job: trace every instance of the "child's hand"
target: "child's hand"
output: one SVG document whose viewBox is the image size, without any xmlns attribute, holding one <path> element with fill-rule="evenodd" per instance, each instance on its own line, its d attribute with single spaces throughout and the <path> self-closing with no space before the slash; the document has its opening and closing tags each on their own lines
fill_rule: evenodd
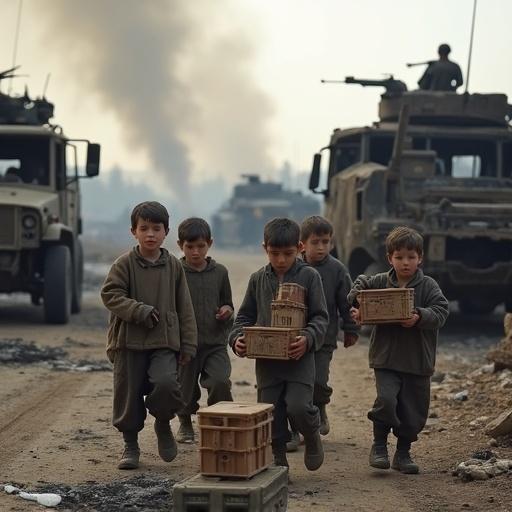
<svg viewBox="0 0 512 512">
<path fill-rule="evenodd" d="M 192 358 L 189 354 L 181 353 L 179 355 L 179 359 L 178 362 L 180 363 L 178 364 L 183 366 L 189 364 Z"/>
<path fill-rule="evenodd" d="M 297 336 L 296 341 L 290 343 L 289 350 L 288 354 L 290 359 L 294 359 L 297 360 L 301 358 L 305 354 L 307 350 L 307 341 L 306 336 Z"/>
<path fill-rule="evenodd" d="M 244 336 L 239 336 L 236 340 L 234 344 L 234 350 L 237 356 L 241 357 L 245 357 L 247 353 L 247 349 L 246 344 L 244 338 Z"/>
<path fill-rule="evenodd" d="M 418 314 L 419 313 L 413 313 L 413 316 L 409 319 L 405 321 L 400 324 L 402 327 L 409 328 L 415 326 L 418 321 L 419 321 L 420 317 Z"/>
<path fill-rule="evenodd" d="M 352 307 L 350 309 L 350 313 L 351 317 L 355 322 L 356 324 L 360 325 L 360 312 L 358 308 Z"/>
<path fill-rule="evenodd" d="M 223 321 L 224 320 L 228 320 L 233 314 L 233 309 L 228 305 L 224 305 L 217 309 L 216 319 L 219 320 Z"/>
<path fill-rule="evenodd" d="M 155 327 L 159 322 L 160 316 L 159 312 L 157 308 L 153 308 L 153 309 L 150 315 L 154 325 Z"/>
<path fill-rule="evenodd" d="M 352 346 L 356 344 L 358 340 L 358 336 L 357 334 L 349 333 L 345 333 L 344 336 L 344 347 L 347 348 Z"/>
</svg>

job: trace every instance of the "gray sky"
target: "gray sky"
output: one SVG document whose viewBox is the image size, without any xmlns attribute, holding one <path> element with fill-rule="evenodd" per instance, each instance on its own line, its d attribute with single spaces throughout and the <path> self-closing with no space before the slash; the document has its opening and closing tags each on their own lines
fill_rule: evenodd
<svg viewBox="0 0 512 512">
<path fill-rule="evenodd" d="M 182 159 L 187 164 L 169 163 L 171 174 L 184 167 L 193 183 L 218 173 L 234 181 L 239 173 L 261 170 L 268 176 L 287 159 L 295 169 L 309 169 L 314 151 L 327 143 L 332 128 L 368 124 L 376 118 L 379 89 L 342 85 L 320 85 L 320 78 L 340 79 L 347 75 L 376 79 L 390 72 L 413 88 L 423 68 L 406 69 L 405 62 L 434 59 L 439 42 L 448 42 L 452 48 L 451 57 L 466 71 L 473 0 L 388 1 L 372 0 L 230 0 L 185 2 L 156 0 L 146 2 L 115 0 L 84 2 L 77 0 L 24 0 L 17 60 L 29 77 L 14 81 L 15 90 L 21 93 L 25 82 L 33 95 L 40 94 L 47 72 L 52 72 L 47 97 L 56 104 L 56 122 L 62 125 L 69 136 L 91 138 L 101 143 L 104 171 L 118 163 L 134 180 L 145 180 L 154 175 L 154 187 L 167 186 L 166 159 Z M 504 92 L 512 97 L 512 30 L 512 2 L 508 0 L 479 0 L 469 90 L 473 92 Z M 11 66 L 18 0 L 0 0 L 3 28 L 0 37 L 0 70 Z M 165 151 L 167 145 L 183 150 L 179 157 Z M 140 117 L 145 118 L 141 128 L 133 125 Z M 158 166 L 165 168 L 159 173 L 146 173 Z M 164 61 L 170 68 L 159 74 Z"/>
</svg>

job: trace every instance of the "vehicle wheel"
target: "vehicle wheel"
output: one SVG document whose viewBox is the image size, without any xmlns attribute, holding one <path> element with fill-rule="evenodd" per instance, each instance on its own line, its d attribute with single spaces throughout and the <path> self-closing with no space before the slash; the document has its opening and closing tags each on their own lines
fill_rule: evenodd
<svg viewBox="0 0 512 512">
<path fill-rule="evenodd" d="M 73 287 L 72 292 L 71 313 L 74 314 L 81 312 L 82 295 L 83 275 L 83 250 L 82 245 L 80 240 L 77 240 L 76 244 L 75 253 L 75 257 L 73 269 Z"/>
<path fill-rule="evenodd" d="M 72 277 L 71 255 L 68 247 L 61 245 L 49 247 L 46 252 L 44 264 L 44 290 L 43 295 L 45 318 L 48 323 L 64 324 L 68 322 L 71 312 L 72 290 Z"/>
<path fill-rule="evenodd" d="M 458 304 L 460 312 L 465 315 L 487 315 L 492 313 L 497 305 L 497 303 L 489 299 L 473 298 L 466 298 L 464 299 L 459 299 Z"/>
</svg>

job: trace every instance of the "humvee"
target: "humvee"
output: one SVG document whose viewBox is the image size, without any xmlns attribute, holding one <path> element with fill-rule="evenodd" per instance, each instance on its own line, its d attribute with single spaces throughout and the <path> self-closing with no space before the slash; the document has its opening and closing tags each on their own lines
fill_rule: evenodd
<svg viewBox="0 0 512 512">
<path fill-rule="evenodd" d="M 50 124 L 49 120 L 53 115 L 53 105 L 44 98 L 32 100 L 26 92 L 22 98 L 0 93 L 0 293 L 26 292 L 30 294 L 33 304 L 43 303 L 45 320 L 50 323 L 67 323 L 71 313 L 79 313 L 81 306 L 83 271 L 83 255 L 80 237 L 82 230 L 80 191 L 80 178 L 97 176 L 99 172 L 100 145 L 81 139 L 69 139 L 63 133 L 60 127 Z M 87 160 L 85 166 L 85 177 L 79 170 L 77 144 L 87 144 Z M 8 72 L 0 73 L 0 79 L 8 76 Z"/>
<path fill-rule="evenodd" d="M 512 134 L 510 123 L 512 109 L 504 94 L 459 94 L 452 92 L 408 91 L 403 82 L 394 79 L 380 80 L 362 80 L 348 77 L 345 82 L 386 87 L 379 106 L 379 121 L 370 126 L 334 130 L 329 144 L 314 156 L 309 188 L 325 195 L 325 215 L 334 225 L 334 254 L 346 263 L 352 276 L 386 270 L 385 239 L 388 232 L 397 225 L 408 225 L 418 230 L 425 239 L 424 271 L 436 279 L 449 299 L 457 300 L 461 311 L 470 314 L 490 313 L 498 304 L 505 303 L 507 311 L 512 311 Z M 322 151 L 329 150 L 327 189 L 318 191 Z"/>
</svg>

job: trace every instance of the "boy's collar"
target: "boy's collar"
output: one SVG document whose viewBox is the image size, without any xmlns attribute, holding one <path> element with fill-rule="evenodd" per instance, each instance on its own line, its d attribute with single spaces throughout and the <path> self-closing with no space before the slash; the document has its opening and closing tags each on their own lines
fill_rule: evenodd
<svg viewBox="0 0 512 512">
<path fill-rule="evenodd" d="M 186 262 L 185 256 L 182 256 L 180 259 L 186 268 L 188 270 L 192 272 L 196 272 L 200 273 L 205 271 L 210 270 L 215 266 L 215 260 L 213 260 L 210 256 L 206 256 L 205 261 L 206 259 L 206 266 L 200 270 L 192 266 Z"/>
<path fill-rule="evenodd" d="M 144 258 L 140 252 L 140 247 L 138 245 L 133 248 L 133 252 L 135 256 L 136 260 L 141 267 L 146 268 L 156 266 L 164 265 L 169 255 L 168 251 L 164 248 L 160 246 L 160 255 L 158 259 L 153 262 L 148 260 Z"/>
<path fill-rule="evenodd" d="M 285 276 L 291 275 L 295 275 L 300 267 L 301 266 L 306 264 L 303 260 L 298 257 L 297 257 L 292 265 L 285 274 Z M 271 264 L 269 262 L 265 267 L 265 271 L 267 274 L 271 274 L 275 276 L 276 276 L 276 274 Z"/>
<path fill-rule="evenodd" d="M 304 250 L 301 254 L 301 257 L 303 261 L 309 265 L 314 267 L 323 265 L 324 264 L 328 261 L 330 255 L 328 254 L 321 260 L 320 261 L 315 263 L 311 263 L 307 261 L 305 252 Z"/>
<path fill-rule="evenodd" d="M 408 288 L 416 286 L 424 277 L 423 270 L 419 267 L 416 272 L 411 279 L 406 285 Z M 388 272 L 388 282 L 394 287 L 399 287 L 396 272 L 392 267 Z"/>
</svg>

